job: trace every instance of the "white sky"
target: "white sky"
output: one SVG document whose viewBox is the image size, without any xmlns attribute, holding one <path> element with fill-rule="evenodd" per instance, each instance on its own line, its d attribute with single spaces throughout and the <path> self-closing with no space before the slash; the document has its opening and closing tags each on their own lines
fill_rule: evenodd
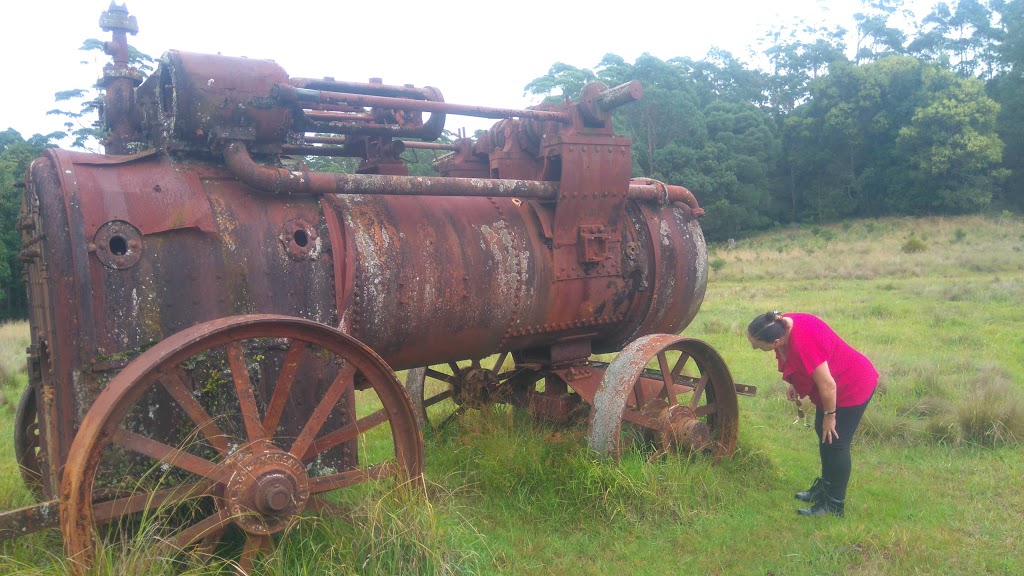
<svg viewBox="0 0 1024 576">
<path fill-rule="evenodd" d="M 126 0 L 128 11 L 137 18 L 140 32 L 128 42 L 155 59 L 169 49 L 276 60 L 292 77 L 324 77 L 363 82 L 378 76 L 387 84 L 435 85 L 450 103 L 522 108 L 538 101 L 522 94 L 524 86 L 559 61 L 583 68 L 593 68 L 606 53 L 616 53 L 631 63 L 645 51 L 665 60 L 679 55 L 701 60 L 712 46 L 719 46 L 748 61 L 748 51 L 768 28 L 802 19 L 809 25 L 841 23 L 852 29 L 850 15 L 860 9 L 858 0 L 754 0 L 672 1 L 638 0 L 591 2 L 556 0 L 438 0 L 361 2 L 312 0 L 233 2 L 218 0 Z M 52 95 L 57 91 L 90 86 L 100 75 L 107 58 L 98 52 L 78 52 L 84 38 L 110 39 L 98 26 L 99 15 L 110 6 L 108 0 L 9 0 L 3 4 L 0 28 L 0 131 L 12 126 L 25 137 L 62 129 L 62 119 L 44 114 L 57 106 Z M 469 132 L 494 122 L 448 116 L 448 130 L 467 126 Z"/>
</svg>

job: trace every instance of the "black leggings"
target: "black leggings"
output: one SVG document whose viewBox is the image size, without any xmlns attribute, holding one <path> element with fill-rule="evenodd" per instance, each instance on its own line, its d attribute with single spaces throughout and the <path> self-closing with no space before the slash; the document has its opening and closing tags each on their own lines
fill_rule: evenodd
<svg viewBox="0 0 1024 576">
<path fill-rule="evenodd" d="M 839 438 L 833 439 L 831 443 L 821 443 L 824 413 L 822 409 L 816 410 L 815 423 L 821 463 L 821 476 L 829 485 L 828 494 L 836 500 L 844 500 L 852 468 L 850 450 L 855 432 L 871 398 L 862 404 L 849 407 L 838 407 L 836 413 L 836 428 Z"/>
</svg>

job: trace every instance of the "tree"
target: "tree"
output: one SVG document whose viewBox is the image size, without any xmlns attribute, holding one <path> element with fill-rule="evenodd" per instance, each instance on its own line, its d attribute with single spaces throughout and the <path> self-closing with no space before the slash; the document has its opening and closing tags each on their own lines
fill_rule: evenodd
<svg viewBox="0 0 1024 576">
<path fill-rule="evenodd" d="M 959 0 L 951 6 L 942 1 L 923 19 L 917 31 L 917 36 L 908 46 L 908 52 L 930 61 L 949 64 L 956 73 L 962 76 L 993 77 L 1000 66 L 994 54 L 997 44 L 1001 41 L 1002 33 L 993 23 L 994 14 L 989 4 L 978 0 Z"/>
<path fill-rule="evenodd" d="M 974 212 L 987 206 L 1003 174 L 999 167 L 1002 147 L 995 129 L 999 107 L 984 94 L 982 84 L 974 78 L 960 78 L 942 67 L 905 56 L 891 56 L 863 66 L 839 65 L 813 85 L 811 98 L 787 120 L 787 150 L 790 161 L 796 166 L 793 185 L 801 189 L 802 204 L 793 208 L 799 217 L 821 220 L 856 215 Z"/>
<path fill-rule="evenodd" d="M 785 29 L 776 29 L 769 33 L 764 40 L 769 40 L 773 43 L 763 51 L 771 66 L 768 84 L 769 104 L 779 117 L 785 116 L 808 96 L 810 82 L 826 73 L 833 63 L 847 60 L 844 54 L 846 47 L 843 39 L 846 34 L 845 28 L 838 26 L 833 28 L 805 26 L 801 30 Z"/>
<path fill-rule="evenodd" d="M 855 47 L 855 62 L 860 63 L 874 61 L 886 55 L 901 54 L 905 53 L 904 47 L 907 41 L 907 34 L 898 28 L 890 26 L 890 18 L 897 13 L 904 13 L 902 0 L 861 0 L 866 9 L 853 15 L 856 25 L 857 37 Z"/>
<path fill-rule="evenodd" d="M 26 294 L 22 283 L 23 265 L 17 258 L 21 248 L 21 236 L 17 223 L 21 208 L 22 192 L 17 185 L 22 182 L 26 170 L 30 162 L 54 139 L 62 136 L 60 132 L 44 135 L 37 134 L 25 141 L 15 129 L 8 128 L 5 132 L 0 132 L 0 319 L 23 318 L 27 316 Z"/>
<path fill-rule="evenodd" d="M 101 122 L 104 94 L 98 85 L 87 88 L 75 88 L 55 93 L 55 100 L 59 103 L 65 103 L 64 107 L 50 110 L 46 114 L 65 117 L 65 131 L 58 137 L 63 138 L 72 137 L 71 147 L 85 149 L 91 151 L 98 151 L 97 145 L 106 134 Z M 145 75 L 152 72 L 154 59 L 129 45 L 129 63 Z M 86 39 L 79 51 L 85 52 L 96 51 L 104 52 L 104 43 L 96 39 Z"/>
</svg>

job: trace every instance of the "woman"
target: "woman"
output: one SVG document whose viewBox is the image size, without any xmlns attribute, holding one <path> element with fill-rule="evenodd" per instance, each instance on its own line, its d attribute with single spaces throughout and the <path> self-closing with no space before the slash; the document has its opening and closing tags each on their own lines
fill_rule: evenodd
<svg viewBox="0 0 1024 576">
<path fill-rule="evenodd" d="M 799 397 L 809 397 L 816 407 L 815 426 L 820 442 L 821 476 L 815 480 L 810 489 L 796 494 L 796 498 L 812 504 L 811 508 L 799 509 L 798 513 L 805 516 L 844 515 L 845 495 L 851 471 L 850 447 L 856 429 L 877 385 L 878 374 L 871 362 L 862 354 L 847 344 L 822 319 L 810 314 L 794 313 L 780 314 L 776 311 L 757 316 L 748 326 L 747 336 L 753 348 L 765 351 L 774 351 L 783 380 L 788 381 L 787 398 L 794 402 Z"/>
</svg>

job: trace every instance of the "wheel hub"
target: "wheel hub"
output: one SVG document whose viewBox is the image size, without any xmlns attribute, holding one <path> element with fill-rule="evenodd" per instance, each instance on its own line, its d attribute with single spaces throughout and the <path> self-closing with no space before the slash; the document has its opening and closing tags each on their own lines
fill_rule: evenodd
<svg viewBox="0 0 1024 576">
<path fill-rule="evenodd" d="M 661 427 L 660 437 L 662 448 L 671 448 L 677 451 L 700 451 L 710 448 L 712 444 L 710 429 L 707 424 L 697 418 L 693 410 L 684 405 L 675 404 L 665 408 L 658 417 Z"/>
<path fill-rule="evenodd" d="M 228 484 L 225 494 L 228 510 L 234 522 L 249 534 L 268 535 L 286 528 L 293 517 L 303 510 L 309 497 L 308 475 L 302 463 L 292 455 L 277 448 L 273 447 L 256 452 L 239 455 L 234 465 L 234 472 Z"/>
<path fill-rule="evenodd" d="M 456 387 L 454 387 L 452 399 L 457 404 L 480 410 L 488 404 L 492 393 L 497 389 L 499 382 L 495 373 L 487 369 L 475 367 L 471 367 L 458 371 Z"/>
</svg>

